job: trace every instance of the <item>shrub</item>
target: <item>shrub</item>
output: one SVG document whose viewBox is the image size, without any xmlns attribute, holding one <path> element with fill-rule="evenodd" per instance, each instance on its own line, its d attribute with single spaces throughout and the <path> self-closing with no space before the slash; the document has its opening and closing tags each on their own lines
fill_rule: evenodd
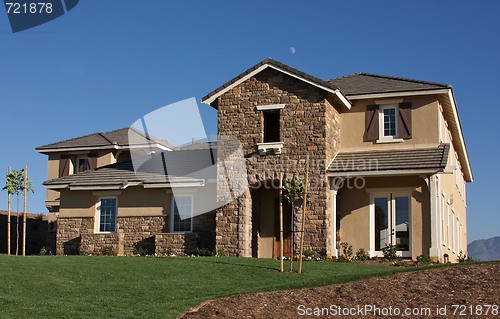
<svg viewBox="0 0 500 319">
<path fill-rule="evenodd" d="M 40 250 L 38 254 L 38 255 L 42 256 L 47 254 L 47 251 L 44 245 Z"/>
<path fill-rule="evenodd" d="M 384 255 L 384 259 L 388 260 L 389 261 L 393 261 L 397 259 L 398 259 L 396 247 L 395 245 L 389 244 L 388 246 L 382 249 L 382 251 Z"/>
<path fill-rule="evenodd" d="M 313 256 L 317 253 L 315 251 L 310 249 L 305 249 L 307 250 L 303 251 L 303 255 L 306 256 Z"/>
<path fill-rule="evenodd" d="M 219 247 L 217 250 L 217 256 L 221 257 L 225 257 L 229 256 L 228 250 L 224 247 Z"/>
<path fill-rule="evenodd" d="M 213 256 L 214 254 L 214 252 L 208 248 L 203 248 L 199 249 L 198 246 L 196 249 L 197 255 L 202 256 Z"/>
<path fill-rule="evenodd" d="M 365 261 L 370 259 L 370 257 L 368 253 L 362 248 L 360 248 L 356 253 L 356 259 L 360 261 Z"/>
<path fill-rule="evenodd" d="M 88 254 L 83 248 L 81 244 L 82 243 L 78 244 L 77 253 L 79 255 L 86 255 Z"/>
<path fill-rule="evenodd" d="M 433 262 L 433 258 L 432 260 L 429 256 L 430 255 L 424 254 L 421 255 L 417 257 L 417 262 L 424 264 L 428 264 Z"/>
<path fill-rule="evenodd" d="M 472 262 L 473 260 L 473 258 L 469 257 L 466 252 L 462 251 L 461 250 L 458 256 L 457 261 L 461 263 L 466 262 Z"/>
<path fill-rule="evenodd" d="M 135 255 L 145 256 L 149 254 L 148 250 L 143 247 L 139 246 L 135 246 L 133 252 L 134 256 Z"/>
<path fill-rule="evenodd" d="M 346 242 L 341 242 L 340 245 L 342 247 L 342 251 L 343 257 L 347 260 L 352 260 L 353 254 L 352 245 L 350 245 Z"/>
<path fill-rule="evenodd" d="M 111 246 L 104 246 L 101 250 L 101 254 L 104 256 L 113 256 L 114 254 L 113 247 Z"/>
</svg>

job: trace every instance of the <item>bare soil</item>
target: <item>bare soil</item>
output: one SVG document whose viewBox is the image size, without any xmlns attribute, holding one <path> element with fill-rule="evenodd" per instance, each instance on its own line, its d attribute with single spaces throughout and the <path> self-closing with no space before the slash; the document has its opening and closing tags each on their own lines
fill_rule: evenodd
<svg viewBox="0 0 500 319">
<path fill-rule="evenodd" d="M 312 317 L 316 318 L 329 317 L 362 318 L 395 317 L 420 318 L 500 318 L 500 262 L 475 265 L 462 265 L 453 267 L 403 273 L 391 276 L 374 278 L 351 283 L 303 290 L 239 295 L 207 302 L 185 314 L 182 318 L 297 318 Z M 372 309 L 376 307 L 380 309 L 367 311 L 371 305 Z M 410 311 L 407 316 L 403 316 L 405 311 Z"/>
</svg>

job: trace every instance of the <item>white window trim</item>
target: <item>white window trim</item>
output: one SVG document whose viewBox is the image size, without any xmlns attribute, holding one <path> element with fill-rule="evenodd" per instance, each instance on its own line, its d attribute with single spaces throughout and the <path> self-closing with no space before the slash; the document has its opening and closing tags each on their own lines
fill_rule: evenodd
<svg viewBox="0 0 500 319">
<path fill-rule="evenodd" d="M 274 104 L 272 105 L 260 105 L 256 107 L 258 111 L 273 110 L 279 109 L 283 109 L 285 106 L 285 104 Z"/>
<path fill-rule="evenodd" d="M 447 227 L 446 232 L 447 230 L 447 235 L 448 249 L 451 249 L 450 240 L 451 242 L 450 226 L 450 201 L 448 198 L 447 203 Z"/>
<path fill-rule="evenodd" d="M 397 104 L 387 104 L 385 105 L 380 105 L 379 108 L 379 138 L 376 142 L 377 144 L 390 143 L 399 143 L 405 141 L 401 138 L 399 138 L 398 133 L 398 123 L 399 105 Z M 384 133 L 385 132 L 384 127 L 384 110 L 386 109 L 395 109 L 395 131 L 396 135 L 394 136 L 385 136 Z"/>
<path fill-rule="evenodd" d="M 455 209 L 453 208 L 451 209 L 452 213 L 452 250 L 455 255 L 456 253 L 456 249 L 455 251 L 456 242 L 455 219 Z"/>
<path fill-rule="evenodd" d="M 94 232 L 96 233 L 103 234 L 113 234 L 117 232 L 118 222 L 117 224 L 118 210 L 118 197 L 116 196 L 99 196 L 96 205 L 96 216 L 95 220 L 96 220 Z M 100 216 L 101 218 L 100 209 L 101 199 L 114 199 L 116 200 L 115 211 L 115 231 L 110 232 L 100 231 Z"/>
<path fill-rule="evenodd" d="M 194 195 L 192 194 L 177 194 L 180 195 L 176 197 L 190 197 L 191 201 L 191 222 L 190 231 L 175 231 L 174 228 L 174 209 L 175 197 L 174 192 L 172 195 L 171 212 L 169 220 L 170 220 L 170 229 L 171 233 L 192 233 L 193 231 L 193 223 L 194 215 L 193 217 L 194 207 Z"/>
<path fill-rule="evenodd" d="M 442 229 L 442 233 L 443 231 L 442 238 L 443 246 L 446 246 L 446 235 L 448 234 L 445 234 L 446 227 L 445 226 L 445 204 L 446 196 L 445 198 L 445 193 L 443 190 L 441 198 L 441 215 Z"/>
</svg>

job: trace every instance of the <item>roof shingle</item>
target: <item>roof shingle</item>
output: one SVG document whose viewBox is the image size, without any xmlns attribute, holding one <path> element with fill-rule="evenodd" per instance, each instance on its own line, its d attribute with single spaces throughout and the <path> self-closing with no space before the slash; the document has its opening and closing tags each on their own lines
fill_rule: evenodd
<svg viewBox="0 0 500 319">
<path fill-rule="evenodd" d="M 217 156 L 215 149 L 208 148 L 204 149 L 175 151 L 163 152 L 141 158 L 134 159 L 136 162 L 129 160 L 112 164 L 95 169 L 47 181 L 43 183 L 46 186 L 88 186 L 111 185 L 125 185 L 131 182 L 138 182 L 144 184 L 164 183 L 168 181 L 179 180 L 187 178 L 207 179 L 216 177 L 216 168 L 215 164 Z M 135 163 L 137 172 L 133 168 Z M 136 165 L 141 162 L 143 161 L 142 165 Z"/>
<path fill-rule="evenodd" d="M 377 150 L 357 152 L 349 152 L 339 153 L 328 169 L 328 173 L 357 173 L 408 170 L 413 170 L 432 169 L 441 170 L 446 167 L 449 151 L 449 144 L 441 144 L 440 146 L 433 148 L 412 149 L 400 150 Z"/>
<path fill-rule="evenodd" d="M 129 132 L 134 137 L 133 140 L 140 141 L 146 140 L 151 142 L 160 144 L 173 149 L 176 149 L 165 140 L 161 140 L 138 130 L 133 127 L 128 127 L 104 133 L 100 132 L 87 135 L 66 140 L 37 147 L 37 151 L 43 151 L 66 148 L 87 148 L 108 146 L 113 147 L 114 145 L 121 146 L 129 146 Z"/>
<path fill-rule="evenodd" d="M 348 96 L 353 95 L 379 93 L 400 92 L 409 91 L 432 90 L 448 88 L 452 88 L 450 85 L 425 81 L 396 77 L 364 73 L 358 73 L 329 80 L 328 82 L 339 87 L 342 92 Z"/>
</svg>

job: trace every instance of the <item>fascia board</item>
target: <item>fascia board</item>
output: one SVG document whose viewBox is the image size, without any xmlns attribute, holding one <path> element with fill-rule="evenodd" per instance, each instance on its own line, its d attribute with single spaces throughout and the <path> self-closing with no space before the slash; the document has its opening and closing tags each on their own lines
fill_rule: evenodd
<svg viewBox="0 0 500 319">
<path fill-rule="evenodd" d="M 80 186 L 69 186 L 69 189 L 73 191 L 86 190 L 117 190 L 126 188 L 126 185 L 121 184 L 117 184 L 115 185 L 104 185 Z"/>
<path fill-rule="evenodd" d="M 206 100 L 201 102 L 208 105 L 209 105 L 218 97 L 223 94 L 227 92 L 238 85 L 244 82 L 258 73 L 270 66 L 268 64 L 264 64 L 255 70 L 251 72 L 245 76 L 215 94 Z"/>
<path fill-rule="evenodd" d="M 396 176 L 413 175 L 430 174 L 434 174 L 442 171 L 442 169 L 423 169 L 421 170 L 398 170 L 376 171 L 366 171 L 344 172 L 328 172 L 328 177 L 360 177 L 381 176 Z"/>
<path fill-rule="evenodd" d="M 461 124 L 459 117 L 453 93 L 450 88 L 447 93 L 448 98 L 452 109 L 453 119 L 455 123 L 458 132 L 461 149 L 460 155 L 465 159 L 466 165 L 465 164 L 466 170 L 466 176 L 468 181 L 471 182 L 473 181 L 473 178 L 469 159 L 462 131 Z"/>
<path fill-rule="evenodd" d="M 435 90 L 410 91 L 397 92 L 381 93 L 373 93 L 357 95 L 347 95 L 348 100 L 371 99 L 398 97 L 410 96 L 423 95 L 447 94 L 451 89 L 437 89 Z"/>
<path fill-rule="evenodd" d="M 201 187 L 205 186 L 205 180 L 201 179 L 188 179 L 190 180 L 174 182 L 160 183 L 144 183 L 143 186 L 145 188 L 176 188 L 197 187 Z"/>
<path fill-rule="evenodd" d="M 339 89 L 332 89 L 318 84 L 314 82 L 299 76 L 293 73 L 271 64 L 266 64 L 249 73 L 245 76 L 223 89 L 201 103 L 209 105 L 218 97 L 222 95 L 240 84 L 269 67 L 295 78 L 305 82 L 311 85 L 331 93 L 338 97 L 341 102 L 350 110 L 352 104 L 342 93 Z"/>
<path fill-rule="evenodd" d="M 69 185 L 67 184 L 60 184 L 58 185 L 43 185 L 46 189 L 55 190 L 60 189 L 64 189 L 69 187 Z"/>
<path fill-rule="evenodd" d="M 41 149 L 35 150 L 38 152 L 43 154 L 47 153 L 62 152 L 83 151 L 103 150 L 104 149 L 117 149 L 121 148 L 117 145 L 110 145 L 106 146 L 88 147 L 77 147 L 59 148 Z"/>
</svg>

